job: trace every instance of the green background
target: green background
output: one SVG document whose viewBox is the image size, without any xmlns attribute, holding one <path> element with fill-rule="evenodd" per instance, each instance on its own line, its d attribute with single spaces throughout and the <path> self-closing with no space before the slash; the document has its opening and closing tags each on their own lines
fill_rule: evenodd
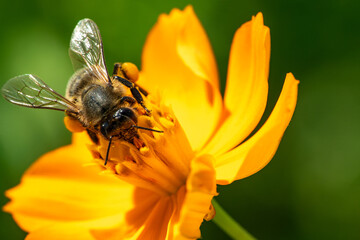
<svg viewBox="0 0 360 240">
<path fill-rule="evenodd" d="M 106 58 L 109 65 L 116 61 L 130 61 L 140 66 L 141 51 L 147 34 L 160 13 L 168 13 L 174 6 L 183 9 L 187 4 L 192 4 L 210 39 L 216 56 L 223 86 L 226 78 L 227 64 L 231 41 L 235 30 L 259 11 L 263 12 L 265 24 L 271 28 L 271 63 L 269 81 L 269 101 L 263 122 L 269 114 L 277 99 L 287 72 L 293 72 L 296 78 L 300 80 L 298 102 L 294 116 L 275 156 L 267 167 L 255 175 L 227 186 L 219 187 L 218 202 L 241 224 L 258 239 L 360 239 L 360 47 L 360 1 L 288 1 L 284 0 L 232 1 L 95 1 L 26 1 L 0 1 L 0 81 L 1 85 L 14 76 L 27 73 L 33 73 L 41 77 L 58 92 L 64 93 L 67 80 L 73 71 L 68 56 L 68 45 L 72 30 L 79 19 L 90 17 L 98 24 L 103 38 Z M 0 192 L 17 185 L 24 171 L 42 154 L 70 142 L 70 135 L 63 125 L 63 114 L 53 111 L 40 111 L 17 107 L 0 98 Z M 14 222 L 9 214 L 0 212 L 0 239 L 23 239 L 25 235 Z M 227 239 L 226 235 L 214 224 L 210 222 L 202 225 L 203 239 Z M 1 193 L 0 206 L 8 201 Z"/>
</svg>

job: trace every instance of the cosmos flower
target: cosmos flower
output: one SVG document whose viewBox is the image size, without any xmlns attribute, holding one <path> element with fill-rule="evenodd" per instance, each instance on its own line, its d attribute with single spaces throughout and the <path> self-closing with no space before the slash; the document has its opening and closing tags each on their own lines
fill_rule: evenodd
<svg viewBox="0 0 360 240">
<path fill-rule="evenodd" d="M 106 153 L 107 141 L 101 138 L 100 145 L 93 144 L 85 132 L 74 133 L 71 145 L 65 146 L 44 155 L 31 166 L 24 175 L 20 184 L 5 193 L 11 200 L 3 209 L 11 214 L 22 229 L 29 233 L 26 239 L 195 239 L 200 237 L 200 226 L 203 221 L 212 219 L 215 213 L 211 203 L 212 198 L 218 194 L 216 190 L 217 184 L 225 185 L 254 174 L 261 169 L 271 160 L 290 121 L 296 104 L 298 82 L 291 73 L 287 74 L 281 94 L 269 118 L 259 130 L 248 138 L 262 117 L 267 102 L 270 41 L 269 29 L 263 25 L 263 15 L 259 13 L 237 30 L 232 43 L 224 98 L 220 95 L 217 67 L 208 39 L 191 6 L 182 11 L 175 9 L 168 15 L 162 14 L 148 36 L 143 53 L 139 84 L 151 93 L 145 100 L 153 115 L 139 117 L 139 125 L 164 131 L 160 133 L 138 130 L 144 144 L 139 148 L 125 142 L 115 141 L 112 146 L 108 164 L 104 166 L 103 157 Z M 76 132 L 75 126 L 67 125 L 71 131 Z"/>
</svg>

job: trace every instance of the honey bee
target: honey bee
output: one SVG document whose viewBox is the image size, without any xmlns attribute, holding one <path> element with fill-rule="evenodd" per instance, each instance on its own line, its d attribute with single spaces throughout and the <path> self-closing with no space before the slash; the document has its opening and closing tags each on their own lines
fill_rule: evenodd
<svg viewBox="0 0 360 240">
<path fill-rule="evenodd" d="M 110 77 L 106 67 L 101 36 L 97 25 L 91 19 L 84 19 L 79 21 L 74 30 L 71 37 L 69 53 L 75 72 L 68 82 L 65 97 L 59 94 L 47 85 L 37 76 L 30 74 L 21 75 L 8 80 L 2 88 L 2 94 L 6 100 L 18 105 L 32 108 L 49 109 L 63 111 L 70 117 L 80 122 L 87 131 L 90 137 L 95 143 L 99 142 L 98 136 L 100 135 L 109 141 L 104 165 L 106 165 L 112 140 L 117 139 L 125 141 L 134 144 L 134 139 L 139 137 L 137 130 L 142 129 L 157 132 L 163 132 L 158 130 L 137 126 L 138 116 L 142 114 L 150 115 L 151 111 L 146 108 L 142 95 L 147 95 L 146 91 L 137 86 L 135 82 L 137 79 L 138 71 L 135 65 L 128 63 L 122 64 L 116 63 L 114 67 L 113 76 Z"/>
</svg>

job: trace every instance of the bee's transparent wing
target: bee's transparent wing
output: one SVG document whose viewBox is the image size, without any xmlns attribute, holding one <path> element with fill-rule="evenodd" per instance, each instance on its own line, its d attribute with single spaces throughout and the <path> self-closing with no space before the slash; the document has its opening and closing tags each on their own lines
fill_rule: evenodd
<svg viewBox="0 0 360 240">
<path fill-rule="evenodd" d="M 79 21 L 74 30 L 71 37 L 69 53 L 75 72 L 79 69 L 84 67 L 89 68 L 92 73 L 99 79 L 111 84 L 110 78 L 109 78 L 106 66 L 104 57 L 102 41 L 100 33 L 98 28 L 96 24 L 90 19 L 84 19 Z"/>
<path fill-rule="evenodd" d="M 56 92 L 47 85 L 39 78 L 33 75 L 29 74 L 25 74 L 13 78 L 7 81 L 2 88 L 1 91 L 4 98 L 12 103 L 22 106 L 33 108 L 50 109 L 62 111 L 70 111 L 74 113 L 78 113 L 76 106 L 71 102 Z"/>
</svg>

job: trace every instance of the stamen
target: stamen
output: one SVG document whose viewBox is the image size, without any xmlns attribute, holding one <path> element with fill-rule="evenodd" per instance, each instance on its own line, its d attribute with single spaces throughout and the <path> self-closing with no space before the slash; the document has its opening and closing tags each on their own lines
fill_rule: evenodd
<svg viewBox="0 0 360 240">
<path fill-rule="evenodd" d="M 135 137 L 133 143 L 125 141 L 117 140 L 112 141 L 112 136 L 108 141 L 102 138 L 99 146 L 91 145 L 91 150 L 97 149 L 100 156 L 106 155 L 105 162 L 106 169 L 113 171 L 113 174 L 121 179 L 134 185 L 140 187 L 153 191 L 161 195 L 170 195 L 176 192 L 179 188 L 185 184 L 188 175 L 190 171 L 190 162 L 194 157 L 194 153 L 191 148 L 186 136 L 176 118 L 170 109 L 164 106 L 159 106 L 150 102 L 146 104 L 151 109 L 153 114 L 151 116 L 143 115 L 139 115 L 137 125 L 133 127 L 138 128 L 138 137 Z M 100 158 L 98 162 L 103 162 Z M 92 155 L 97 156 L 97 154 Z"/>
</svg>

